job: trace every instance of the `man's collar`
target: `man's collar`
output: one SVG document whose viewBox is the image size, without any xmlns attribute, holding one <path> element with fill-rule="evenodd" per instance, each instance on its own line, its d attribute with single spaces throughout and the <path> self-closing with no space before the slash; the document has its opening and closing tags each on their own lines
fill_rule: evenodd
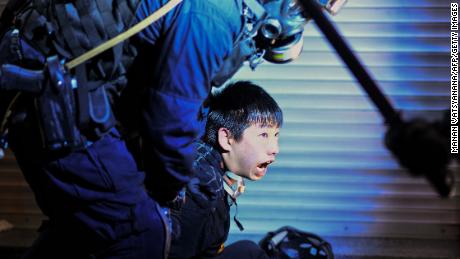
<svg viewBox="0 0 460 259">
<path fill-rule="evenodd" d="M 235 202 L 237 197 L 244 193 L 245 189 L 245 184 L 243 178 L 239 176 L 232 173 L 228 173 L 223 176 L 224 182 L 224 188 L 225 190 L 229 195 Z"/>
</svg>

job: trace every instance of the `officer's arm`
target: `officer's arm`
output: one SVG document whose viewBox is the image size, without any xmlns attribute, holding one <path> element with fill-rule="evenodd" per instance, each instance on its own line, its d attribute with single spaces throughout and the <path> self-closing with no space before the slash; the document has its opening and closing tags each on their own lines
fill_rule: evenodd
<svg viewBox="0 0 460 259">
<path fill-rule="evenodd" d="M 197 121 L 197 117 L 204 99 L 208 96 L 210 89 L 210 81 L 232 46 L 232 33 L 215 14 L 206 15 L 200 9 L 200 12 L 179 13 L 173 21 L 166 17 L 163 23 L 166 27 L 160 28 L 158 38 L 154 47 L 158 57 L 152 67 L 153 80 L 149 83 L 144 102 L 142 131 L 146 177 L 146 187 L 159 202 L 173 199 L 177 193 L 190 179 L 192 175 L 191 167 L 195 153 L 193 142 L 203 129 L 203 125 Z M 158 32 L 152 31 L 152 35 Z"/>
</svg>

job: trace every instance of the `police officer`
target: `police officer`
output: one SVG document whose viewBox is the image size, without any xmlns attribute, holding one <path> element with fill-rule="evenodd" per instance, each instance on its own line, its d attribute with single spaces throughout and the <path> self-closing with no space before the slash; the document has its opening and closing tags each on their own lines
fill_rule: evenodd
<svg viewBox="0 0 460 259">
<path fill-rule="evenodd" d="M 141 21 L 166 4 L 167 0 L 35 0 L 11 1 L 1 20 L 3 30 L 0 45 L 0 91 L 18 91 L 22 94 L 7 107 L 11 112 L 7 122 L 7 132 L 1 124 L 2 138 L 8 131 L 8 140 L 26 180 L 35 194 L 38 205 L 49 219 L 40 229 L 40 236 L 25 256 L 31 258 L 164 258 L 168 251 L 170 225 L 159 205 L 173 206 L 180 203 L 179 193 L 192 176 L 191 166 L 195 150 L 192 144 L 204 127 L 197 120 L 198 114 L 204 114 L 202 105 L 210 91 L 211 85 L 220 85 L 233 75 L 245 60 L 254 68 L 264 58 L 276 63 L 288 62 L 301 52 L 302 29 L 293 31 L 288 28 L 302 28 L 305 19 L 288 20 L 294 24 L 281 22 L 293 7 L 274 0 L 204 0 L 184 1 L 140 33 L 96 57 L 70 70 L 63 69 L 63 64 L 83 54 Z M 114 125 L 121 121 L 124 137 L 135 131 L 140 137 L 141 141 L 138 163 Z M 23 68 L 41 72 L 27 72 Z"/>
<path fill-rule="evenodd" d="M 43 212 L 50 220 L 42 226 L 40 236 L 25 257 L 34 258 L 163 258 L 167 250 L 167 225 L 157 204 L 174 200 L 180 189 L 190 180 L 194 149 L 192 144 L 201 128 L 197 121 L 197 115 L 210 90 L 212 79 L 230 51 L 242 27 L 242 1 L 195 0 L 183 2 L 139 34 L 71 71 L 79 85 L 75 89 L 75 114 L 78 134 L 75 143 L 83 143 L 81 147 L 62 141 L 57 146 L 45 141 L 44 135 L 53 136 L 66 129 L 41 127 L 49 122 L 40 117 L 53 112 L 60 117 L 58 99 L 55 103 L 40 105 L 48 101 L 34 94 L 23 94 L 16 103 L 9 121 L 8 139 L 17 161 Z M 16 65 L 31 69 L 51 55 L 68 60 L 80 55 L 145 18 L 166 4 L 167 0 L 96 0 L 55 1 L 43 0 L 27 0 L 15 10 L 10 29 L 3 35 L 1 55 L 12 55 Z M 138 168 L 133 157 L 110 120 L 114 113 L 107 113 L 106 99 L 117 105 L 118 94 L 127 84 L 127 77 L 134 78 L 128 87 L 136 88 L 135 92 L 140 94 L 133 106 L 139 106 L 138 114 L 129 114 L 139 119 L 139 132 L 142 137 L 145 176 Z M 9 47 L 19 39 L 20 48 L 14 51 Z M 51 107 L 48 113 L 42 112 L 44 106 Z M 133 107 L 121 107 L 128 111 Z"/>
</svg>

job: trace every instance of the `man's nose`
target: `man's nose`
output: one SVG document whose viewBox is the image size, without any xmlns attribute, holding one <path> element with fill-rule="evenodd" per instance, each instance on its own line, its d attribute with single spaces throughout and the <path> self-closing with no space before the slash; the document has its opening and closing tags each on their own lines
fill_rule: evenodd
<svg viewBox="0 0 460 259">
<path fill-rule="evenodd" d="M 277 139 L 270 141 L 270 142 L 268 146 L 268 154 L 271 155 L 275 156 L 276 155 L 279 153 L 279 148 L 278 139 Z"/>
</svg>

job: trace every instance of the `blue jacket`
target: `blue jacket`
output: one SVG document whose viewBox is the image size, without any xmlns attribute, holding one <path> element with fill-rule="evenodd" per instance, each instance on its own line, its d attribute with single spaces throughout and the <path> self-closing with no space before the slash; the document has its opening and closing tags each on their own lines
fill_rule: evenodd
<svg viewBox="0 0 460 259">
<path fill-rule="evenodd" d="M 232 49 L 235 40 L 242 30 L 242 0 L 185 0 L 181 4 L 160 20 L 153 24 L 138 35 L 140 42 L 139 55 L 144 58 L 138 67 L 144 73 L 142 83 L 146 90 L 142 97 L 142 107 L 141 132 L 143 140 L 146 177 L 146 185 L 153 196 L 160 200 L 171 200 L 183 186 L 189 181 L 192 174 L 191 166 L 194 158 L 195 151 L 192 143 L 197 138 L 204 126 L 197 119 L 203 102 L 207 97 L 211 88 L 211 81 L 221 65 L 224 58 L 228 56 Z M 137 13 L 137 19 L 142 20 L 164 4 L 166 0 L 157 1 L 143 1 Z"/>
<path fill-rule="evenodd" d="M 185 0 L 180 5 L 132 39 L 138 51 L 138 55 L 129 71 L 127 89 L 134 87 L 142 89 L 141 101 L 142 114 L 140 118 L 145 160 L 145 185 L 157 201 L 166 201 L 174 198 L 176 194 L 192 177 L 192 164 L 195 154 L 193 143 L 203 129 L 203 125 L 196 119 L 203 103 L 210 91 L 212 80 L 222 63 L 232 50 L 233 43 L 241 31 L 242 23 L 242 0 Z M 145 209 L 146 197 L 143 174 L 139 173 L 132 158 L 115 129 L 83 150 L 59 154 L 43 152 L 33 105 L 29 103 L 14 115 L 10 127 L 10 143 L 27 181 L 36 195 L 37 202 L 46 215 L 55 221 L 78 220 L 95 232 L 109 239 L 117 238 L 131 232 L 132 218 L 136 224 L 149 221 L 137 219 L 152 214 L 151 209 Z M 137 21 L 141 21 L 167 2 L 166 0 L 148 0 L 142 2 L 136 14 Z M 141 231 L 146 227 L 133 226 Z"/>
</svg>

